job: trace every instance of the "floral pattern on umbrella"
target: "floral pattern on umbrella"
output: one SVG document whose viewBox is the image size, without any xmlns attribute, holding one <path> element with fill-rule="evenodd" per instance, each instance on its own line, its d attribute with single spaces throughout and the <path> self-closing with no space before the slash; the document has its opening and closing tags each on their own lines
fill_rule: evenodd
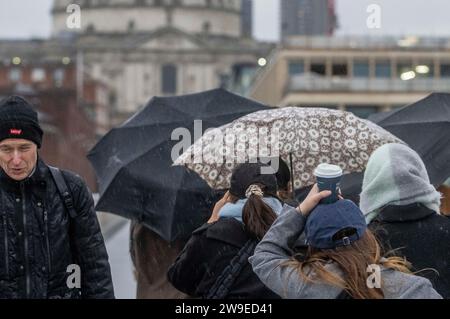
<svg viewBox="0 0 450 319">
<path fill-rule="evenodd" d="M 313 174 L 315 167 L 321 163 L 331 163 L 340 166 L 345 173 L 358 172 L 363 171 L 372 152 L 380 146 L 387 143 L 404 143 L 385 130 L 369 121 L 359 118 L 350 112 L 321 108 L 293 107 L 285 107 L 277 109 L 265 110 L 249 114 L 221 127 L 207 132 L 191 146 L 175 161 L 173 165 L 185 165 L 196 172 L 214 189 L 228 189 L 232 171 L 237 165 L 259 157 L 281 157 L 289 166 L 291 155 L 294 174 L 294 188 L 298 189 L 315 183 L 315 178 Z"/>
</svg>

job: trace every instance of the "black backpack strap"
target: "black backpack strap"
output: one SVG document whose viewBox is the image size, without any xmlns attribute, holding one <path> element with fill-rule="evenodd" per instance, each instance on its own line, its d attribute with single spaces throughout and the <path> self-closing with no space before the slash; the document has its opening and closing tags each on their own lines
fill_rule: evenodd
<svg viewBox="0 0 450 319">
<path fill-rule="evenodd" d="M 48 166 L 59 193 L 63 201 L 65 207 L 69 214 L 69 241 L 70 249 L 74 263 L 78 264 L 78 260 L 77 254 L 75 248 L 74 239 L 74 219 L 78 216 L 77 212 L 74 207 L 74 203 L 73 199 L 72 194 L 64 178 L 60 169 L 49 165 Z M 78 291 L 78 294 L 81 295 L 80 289 L 76 288 L 76 291 Z"/>
<path fill-rule="evenodd" d="M 56 168 L 57 167 L 48 166 L 56 185 L 59 193 L 62 199 L 65 206 L 68 211 L 71 218 L 75 218 L 77 217 L 77 213 L 74 207 L 72 194 L 71 193 L 64 178 L 60 169 Z"/>
<path fill-rule="evenodd" d="M 205 296 L 206 299 L 222 299 L 226 297 L 230 289 L 236 278 L 244 267 L 248 261 L 248 259 L 252 254 L 258 242 L 254 240 L 248 240 L 246 243 L 233 258 L 228 265 L 217 278 L 215 282 L 211 287 L 208 292 Z"/>
</svg>

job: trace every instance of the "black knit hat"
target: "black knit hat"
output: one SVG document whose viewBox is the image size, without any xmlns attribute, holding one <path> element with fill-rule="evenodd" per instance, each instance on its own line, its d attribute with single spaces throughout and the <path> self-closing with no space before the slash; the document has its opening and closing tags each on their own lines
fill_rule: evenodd
<svg viewBox="0 0 450 319">
<path fill-rule="evenodd" d="M 37 113 L 32 107 L 30 103 L 23 98 L 18 96 L 10 96 L 0 102 L 0 141 L 10 138 L 26 139 L 34 142 L 40 149 L 42 140 L 43 132 L 39 124 Z"/>
<path fill-rule="evenodd" d="M 261 168 L 268 166 L 260 163 L 244 163 L 236 167 L 232 174 L 230 182 L 230 193 L 235 196 L 241 199 L 246 198 L 245 193 L 248 187 L 252 184 L 258 183 L 265 185 L 265 193 L 277 194 L 277 180 L 274 174 L 261 174 Z"/>
</svg>

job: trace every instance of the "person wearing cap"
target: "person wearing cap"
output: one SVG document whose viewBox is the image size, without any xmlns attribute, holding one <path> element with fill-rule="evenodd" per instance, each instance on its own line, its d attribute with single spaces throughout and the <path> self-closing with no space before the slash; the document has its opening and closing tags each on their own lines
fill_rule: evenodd
<svg viewBox="0 0 450 319">
<path fill-rule="evenodd" d="M 260 163 L 246 163 L 240 165 L 234 170 L 231 178 L 229 191 L 215 205 L 211 217 L 206 224 L 195 230 L 183 250 L 168 271 L 168 277 L 173 286 L 191 296 L 209 299 L 240 299 L 245 298 L 258 299 L 263 298 L 268 299 L 280 297 L 265 287 L 253 272 L 247 258 L 252 254 L 257 242 L 262 238 L 281 210 L 283 204 L 277 197 L 277 181 L 274 174 L 262 174 L 261 169 L 264 165 Z"/>
<path fill-rule="evenodd" d="M 107 253 L 95 211 L 92 195 L 82 179 L 69 171 L 61 170 L 63 178 L 70 191 L 76 216 L 74 219 L 68 212 L 48 167 L 39 156 L 38 150 L 41 146 L 43 133 L 38 121 L 37 113 L 25 99 L 17 96 L 12 96 L 0 101 L 0 211 L 1 215 L 0 234 L 0 299 L 91 298 L 114 298 L 110 268 Z"/>
<path fill-rule="evenodd" d="M 407 258 L 413 264 L 413 269 L 419 275 L 429 279 L 437 291 L 446 299 L 450 298 L 450 220 L 440 214 L 441 195 L 430 182 L 426 168 L 421 158 L 414 150 L 403 144 L 392 143 L 383 145 L 373 152 L 369 160 L 364 174 L 360 205 L 370 229 L 376 233 L 386 251 L 395 249 L 396 254 Z"/>
<path fill-rule="evenodd" d="M 330 191 L 319 192 L 316 184 L 304 201 L 296 208 L 284 206 L 283 211 L 257 246 L 253 255 L 249 259 L 254 271 L 265 285 L 283 298 L 322 299 L 339 299 L 343 294 L 355 299 L 383 299 L 402 298 L 411 299 L 434 298 L 438 299 L 442 298 L 433 288 L 429 280 L 411 274 L 406 261 L 398 257 L 383 258 L 380 252 L 380 248 L 374 236 L 367 228 L 363 214 L 353 202 L 341 199 L 331 204 L 317 204 L 323 199 L 330 195 Z M 299 260 L 289 253 L 293 244 L 304 231 L 309 247 L 308 253 Z"/>
</svg>

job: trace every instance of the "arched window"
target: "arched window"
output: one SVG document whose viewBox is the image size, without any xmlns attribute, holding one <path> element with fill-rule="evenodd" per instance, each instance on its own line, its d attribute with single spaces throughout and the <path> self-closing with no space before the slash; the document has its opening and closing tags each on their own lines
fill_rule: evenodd
<svg viewBox="0 0 450 319">
<path fill-rule="evenodd" d="M 177 69 L 175 65 L 171 64 L 167 64 L 162 66 L 162 93 L 165 94 L 176 94 L 177 88 Z"/>
</svg>

